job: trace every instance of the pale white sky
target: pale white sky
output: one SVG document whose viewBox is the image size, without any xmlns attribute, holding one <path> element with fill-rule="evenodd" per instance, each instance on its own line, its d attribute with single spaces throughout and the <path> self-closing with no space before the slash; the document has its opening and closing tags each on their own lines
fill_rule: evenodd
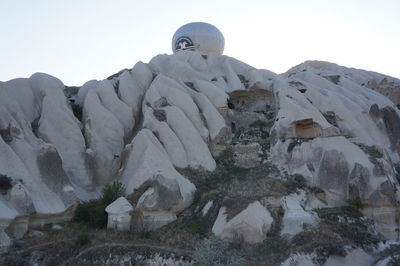
<svg viewBox="0 0 400 266">
<path fill-rule="evenodd" d="M 80 85 L 91 79 L 103 79 L 125 68 L 131 68 L 138 61 L 148 62 L 153 56 L 162 53 L 171 54 L 171 40 L 174 33 L 180 26 L 189 22 L 200 21 L 211 23 L 221 30 L 225 38 L 225 54 L 236 58 L 257 68 L 262 68 L 281 73 L 306 60 L 324 60 L 347 66 L 376 71 L 400 78 L 400 0 L 240 0 L 204 0 L 200 1 L 182 0 L 0 0 L 0 80 L 3 81 L 18 77 L 27 77 L 36 72 L 44 72 L 60 78 L 66 85 Z"/>
</svg>

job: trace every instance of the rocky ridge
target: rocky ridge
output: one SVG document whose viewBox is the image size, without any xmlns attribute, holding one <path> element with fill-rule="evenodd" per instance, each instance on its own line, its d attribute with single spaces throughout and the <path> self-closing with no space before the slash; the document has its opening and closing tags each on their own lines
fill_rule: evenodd
<svg viewBox="0 0 400 266">
<path fill-rule="evenodd" d="M 313 234 L 314 230 L 330 227 L 317 209 L 338 208 L 348 204 L 348 200 L 360 200 L 365 206 L 361 211 L 370 221 L 368 234 L 379 236 L 369 244 L 374 245 L 381 239 L 398 240 L 399 184 L 396 168 L 400 161 L 400 112 L 392 101 L 374 90 L 373 81 L 394 93 L 400 81 L 379 74 L 349 69 L 327 63 L 307 62 L 290 70 L 282 76 L 266 70 L 258 70 L 231 57 L 187 51 L 173 55 L 158 55 L 147 64 L 139 62 L 131 70 L 125 70 L 102 81 L 89 81 L 78 89 L 66 87 L 56 78 L 38 72 L 28 79 L 18 79 L 0 83 L 0 172 L 1 176 L 0 215 L 0 242 L 3 247 L 10 245 L 12 240 L 20 238 L 31 228 L 46 224 L 70 220 L 78 200 L 85 200 L 96 197 L 102 186 L 118 179 L 126 186 L 126 197 L 134 207 L 132 227 L 134 231 L 153 231 L 189 215 L 199 223 L 203 223 L 217 236 L 227 241 L 243 241 L 249 243 L 260 243 L 272 236 L 293 239 L 294 243 L 301 243 L 301 234 Z M 318 261 L 322 253 L 315 249 L 294 249 L 309 255 L 291 256 L 290 260 Z M 354 247 L 346 249 L 344 254 L 360 253 L 360 244 L 348 242 Z"/>
</svg>

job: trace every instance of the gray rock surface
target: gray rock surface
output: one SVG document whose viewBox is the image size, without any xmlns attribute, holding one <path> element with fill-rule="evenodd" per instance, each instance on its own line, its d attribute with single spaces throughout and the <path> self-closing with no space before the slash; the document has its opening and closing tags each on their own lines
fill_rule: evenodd
<svg viewBox="0 0 400 266">
<path fill-rule="evenodd" d="M 294 191 L 274 197 L 260 193 L 241 202 L 242 189 L 235 200 L 245 206 L 229 220 L 226 207 L 213 197 L 211 207 L 203 209 L 203 217 L 210 217 L 218 209 L 213 226 L 214 234 L 229 241 L 239 237 L 250 243 L 259 243 L 265 240 L 270 230 L 289 235 L 301 234 L 303 224 L 318 224 L 310 206 L 336 207 L 346 205 L 347 200 L 358 199 L 368 206 L 362 212 L 374 221 L 376 229 L 388 239 L 396 239 L 399 228 L 399 184 L 394 167 L 400 162 L 400 112 L 394 103 L 378 92 L 392 91 L 399 84 L 397 80 L 375 73 L 346 68 L 322 62 L 307 62 L 294 68 L 280 76 L 266 70 L 257 70 L 231 57 L 212 54 L 205 57 L 196 52 L 184 51 L 173 55 L 158 55 L 147 64 L 139 62 L 130 70 L 126 70 L 101 81 L 89 81 L 82 86 L 75 95 L 64 95 L 65 87 L 57 78 L 38 73 L 27 79 L 17 79 L 0 83 L 0 174 L 10 177 L 10 187 L 3 188 L 0 198 L 0 245 L 8 246 L 12 238 L 21 238 L 30 227 L 50 223 L 60 223 L 71 218 L 76 201 L 95 198 L 103 186 L 115 180 L 120 180 L 126 187 L 126 196 L 134 205 L 132 224 L 133 230 L 144 231 L 154 230 L 178 219 L 192 203 L 197 184 L 202 183 L 182 174 L 188 169 L 207 172 L 219 171 L 215 156 L 227 149 L 232 150 L 237 171 L 245 171 L 250 176 L 264 167 L 266 175 L 273 171 L 271 165 L 277 166 L 274 177 L 284 183 L 298 176 L 297 184 L 316 193 L 307 199 L 296 198 Z M 280 220 L 284 226 L 282 230 L 275 229 Z M 282 214 L 273 208 L 282 208 Z"/>
</svg>

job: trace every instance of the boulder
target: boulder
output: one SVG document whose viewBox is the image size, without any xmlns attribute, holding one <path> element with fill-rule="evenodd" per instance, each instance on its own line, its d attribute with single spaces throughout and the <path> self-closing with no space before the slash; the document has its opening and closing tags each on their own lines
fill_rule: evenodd
<svg viewBox="0 0 400 266">
<path fill-rule="evenodd" d="M 228 221 L 227 220 L 226 207 L 221 207 L 219 211 L 218 216 L 212 228 L 212 232 L 217 236 L 226 241 L 234 241 L 243 240 L 249 243 L 260 243 L 266 238 L 266 234 L 271 227 L 273 220 L 272 216 L 266 208 L 261 205 L 259 201 L 255 201 L 247 206 L 248 207 Z"/>
<path fill-rule="evenodd" d="M 180 211 L 184 208 L 182 204 L 183 199 L 180 190 L 179 184 L 177 180 L 167 178 L 160 174 L 158 174 L 150 180 L 146 185 L 151 187 L 141 195 L 136 205 L 136 209 L 147 211 L 164 211 L 162 210 L 170 211 L 175 213 Z"/>
<path fill-rule="evenodd" d="M 107 228 L 110 229 L 115 229 L 121 231 L 126 231 L 130 230 L 131 224 L 131 212 L 133 211 L 133 207 L 132 206 L 127 199 L 123 197 L 119 197 L 119 198 L 107 206 L 105 210 L 108 214 L 108 219 Z"/>
<path fill-rule="evenodd" d="M 284 211 L 284 215 L 282 219 L 282 223 L 283 227 L 281 233 L 282 235 L 286 235 L 293 236 L 303 231 L 306 226 L 310 227 L 315 225 L 319 223 L 318 215 L 312 211 L 308 211 L 304 210 L 300 203 L 304 200 L 305 196 L 304 190 L 302 192 L 291 194 L 282 198 L 281 203 Z"/>
<path fill-rule="evenodd" d="M 122 177 L 122 181 L 125 185 L 127 194 L 144 193 L 140 195 L 135 208 L 137 219 L 134 219 L 134 227 L 143 228 L 143 230 L 152 230 L 164 224 L 168 221 L 173 221 L 172 217 L 176 217 L 176 213 L 180 212 L 192 203 L 195 186 L 188 180 L 176 171 L 168 157 L 168 155 L 163 147 L 150 130 L 146 129 L 142 129 L 132 141 L 132 148 L 129 153 L 126 166 Z M 152 220 L 152 216 L 160 218 Z M 141 190 L 147 188 L 144 192 Z"/>
<path fill-rule="evenodd" d="M 176 220 L 177 218 L 176 214 L 166 211 L 154 211 L 150 212 L 142 211 L 134 211 L 133 218 L 133 230 L 137 232 L 146 232 L 155 230 L 162 227 Z"/>
</svg>

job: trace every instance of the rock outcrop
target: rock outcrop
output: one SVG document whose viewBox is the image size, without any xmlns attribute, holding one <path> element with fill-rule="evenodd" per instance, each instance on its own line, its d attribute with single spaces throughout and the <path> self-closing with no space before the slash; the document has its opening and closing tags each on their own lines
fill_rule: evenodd
<svg viewBox="0 0 400 266">
<path fill-rule="evenodd" d="M 123 197 L 119 197 L 119 198 L 106 207 L 105 211 L 108 213 L 108 219 L 107 228 L 111 229 L 115 229 L 121 231 L 129 231 L 131 226 L 131 212 L 133 211 L 133 207 L 132 206 L 127 199 Z"/>
<path fill-rule="evenodd" d="M 333 63 L 321 61 L 306 61 L 292 68 L 283 74 L 283 76 L 288 77 L 297 72 L 303 71 L 306 69 L 313 69 L 314 72 L 328 80 L 335 83 L 339 83 L 342 78 L 349 79 L 359 85 L 373 90 L 386 96 L 396 105 L 400 108 L 400 81 L 399 79 L 371 71 L 369 71 L 341 66 Z"/>
<path fill-rule="evenodd" d="M 261 205 L 259 201 L 255 201 L 247 206 L 247 208 L 232 218 L 228 222 L 226 216 L 226 208 L 222 206 L 219 211 L 218 216 L 213 226 L 212 231 L 215 235 L 229 241 L 238 241 L 243 240 L 249 243 L 260 243 L 266 238 L 266 234 L 270 228 L 273 221 L 273 218 L 267 209 Z"/>
<path fill-rule="evenodd" d="M 139 62 L 132 69 L 122 71 L 102 81 L 88 81 L 74 93 L 54 77 L 38 73 L 27 79 L 17 79 L 0 83 L 0 247 L 10 246 L 12 239 L 21 238 L 30 227 L 69 220 L 78 201 L 96 198 L 103 185 L 120 180 L 126 188 L 126 197 L 132 204 L 132 229 L 141 232 L 152 231 L 179 219 L 194 201 L 196 189 L 204 189 L 203 181 L 216 172 L 228 176 L 234 172 L 245 173 L 237 180 L 216 180 L 222 188 L 215 194 L 210 192 L 193 212 L 206 222 L 215 235 L 227 241 L 241 240 L 251 243 L 261 243 L 270 236 L 298 239 L 300 234 L 322 225 L 314 209 L 341 207 L 354 200 L 362 202 L 364 215 L 373 221 L 377 231 L 387 239 L 397 239 L 399 229 L 399 179 L 400 145 L 400 114 L 397 93 L 399 80 L 375 73 L 347 68 L 323 62 L 305 62 L 280 76 L 266 70 L 258 70 L 233 58 L 214 54 L 203 55 L 197 52 L 184 51 L 171 55 L 158 55 L 147 64 Z M 118 213 L 108 209 L 115 217 L 109 221 L 110 227 L 126 230 L 130 227 L 126 215 L 119 212 L 121 203 L 117 201 Z M 356 249 L 348 252 L 366 262 L 369 258 Z M 331 263 L 349 263 L 346 258 L 327 260 Z M 295 259 L 308 262 L 310 255 L 299 255 Z M 223 158 L 227 154 L 233 155 L 225 165 Z M 190 175 L 191 171 L 199 171 L 202 176 Z M 377 92 L 389 93 L 390 99 Z"/>
<path fill-rule="evenodd" d="M 399 185 L 393 163 L 399 161 L 397 120 L 400 113 L 390 100 L 360 84 L 368 78 L 384 77 L 380 74 L 344 68 L 336 65 L 322 62 L 307 62 L 290 70 L 284 74 L 289 80 L 287 84 L 282 83 L 279 91 L 280 109 L 277 115 L 277 121 L 272 130 L 276 140 L 273 151 L 274 160 L 287 170 L 289 174 L 301 174 L 307 181 L 309 185 L 322 188 L 326 194 L 326 200 L 329 206 L 340 206 L 345 204 L 346 200 L 359 198 L 369 207 L 363 210 L 367 216 L 375 220 L 380 230 L 385 236 L 393 239 L 398 236 L 394 229 L 399 226 L 395 219 L 399 200 L 398 189 Z M 392 221 L 384 224 L 378 220 Z M 389 207 L 390 211 L 382 210 Z M 307 118 L 309 123 L 304 123 Z"/>
</svg>

